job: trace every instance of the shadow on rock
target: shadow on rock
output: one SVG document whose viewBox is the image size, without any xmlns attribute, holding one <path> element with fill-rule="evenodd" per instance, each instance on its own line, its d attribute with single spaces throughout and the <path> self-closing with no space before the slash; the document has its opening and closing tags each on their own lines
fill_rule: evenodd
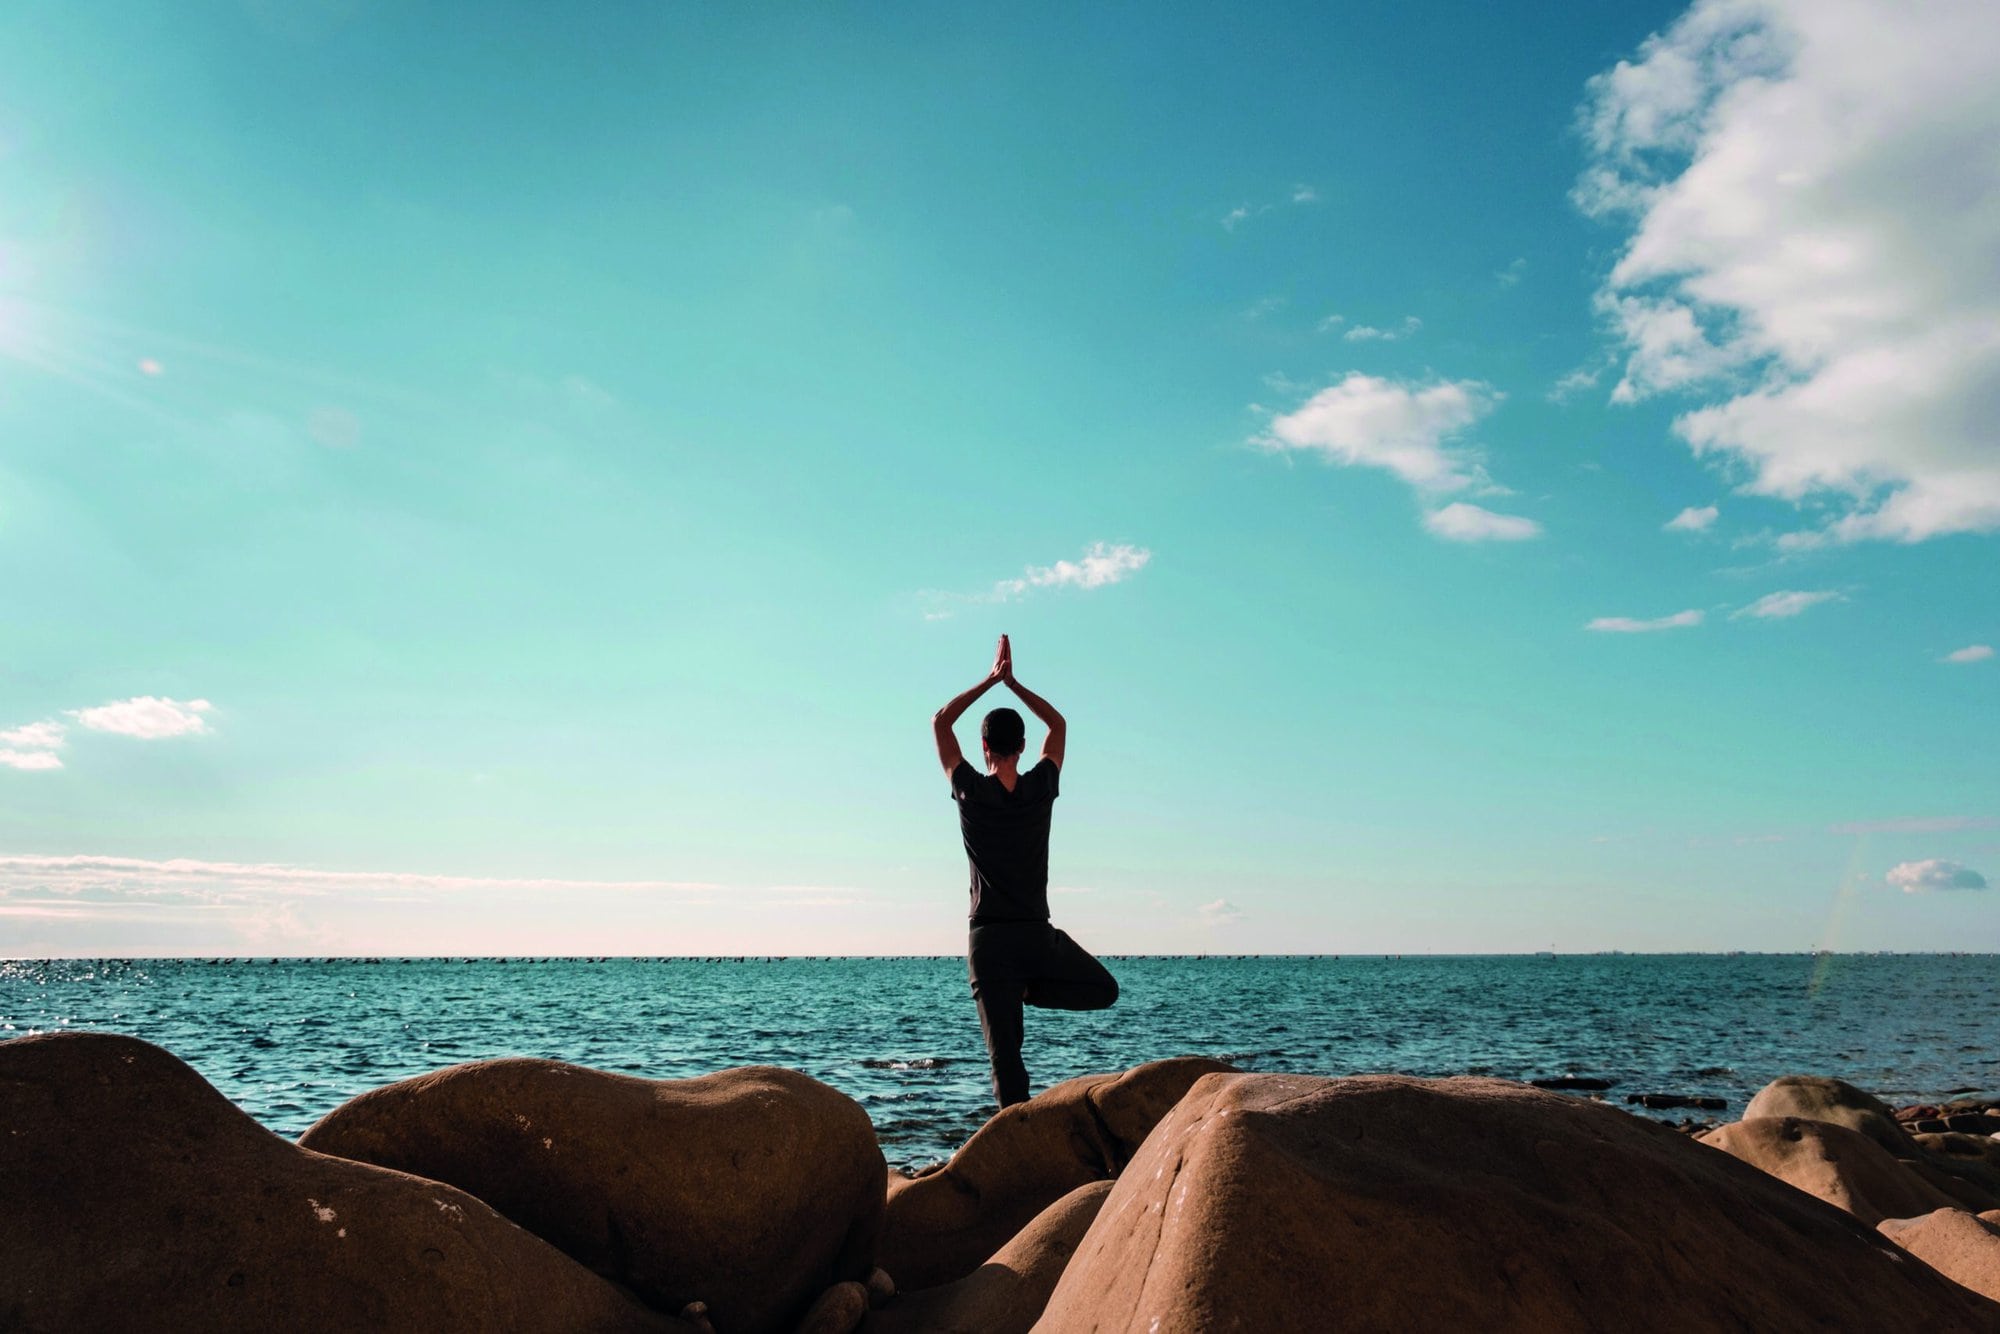
<svg viewBox="0 0 2000 1334">
<path fill-rule="evenodd" d="M 119 1035 L 81 1032 L 22 1037 L 0 1046 L 0 1327 L 8 1330 L 395 1331 L 684 1331 L 694 1328 L 659 1314 L 470 1196 L 445 1184 L 301 1149 L 260 1126 L 176 1057 L 148 1043 Z"/>
<path fill-rule="evenodd" d="M 774 1067 L 745 1067 L 687 1080 L 646 1080 L 547 1060 L 505 1059 L 459 1065 L 370 1091 L 333 1110 L 300 1138 L 304 1147 L 446 1181 L 481 1197 L 509 1218 L 599 1273 L 617 1279 L 660 1310 L 677 1311 L 699 1301 L 722 1334 L 791 1330 L 832 1286 L 869 1277 L 883 1205 L 887 1169 L 865 1110 L 837 1090 L 799 1073 Z"/>
<path fill-rule="evenodd" d="M 1172 1110 L 1121 1176 L 1053 1293 L 1038 1330 L 1183 1332 L 1204 1330 L 1443 1329 L 1537 1331 L 1753 1329 L 1757 1330 L 1990 1331 L 2000 1326 L 2000 1307 L 1953 1284 L 1848 1215 L 1682 1135 L 1614 1109 L 1491 1079 L 1331 1078 L 1243 1074 L 1206 1077 Z"/>
<path fill-rule="evenodd" d="M 1197 1079 L 1232 1067 L 1205 1058 L 1178 1058 L 1138 1066 L 1122 1074 L 1084 1076 L 1058 1084 L 1033 1099 L 998 1112 L 938 1170 L 912 1180 L 891 1180 L 880 1248 L 880 1263 L 904 1292 L 950 1283 L 973 1272 L 1047 1207 L 1081 1185 L 1116 1177 L 1151 1131 Z"/>
</svg>

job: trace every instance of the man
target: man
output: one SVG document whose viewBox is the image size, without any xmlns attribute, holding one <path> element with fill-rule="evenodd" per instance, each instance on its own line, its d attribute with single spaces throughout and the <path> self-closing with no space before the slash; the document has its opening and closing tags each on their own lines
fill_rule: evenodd
<svg viewBox="0 0 2000 1334">
<path fill-rule="evenodd" d="M 1028 1099 L 1028 1077 L 1021 1054 L 1024 1005 L 1071 1010 L 1103 1009 L 1117 1001 L 1118 985 L 1107 969 L 1063 932 L 1050 926 L 1047 898 L 1049 824 L 1065 751 L 1066 722 L 1052 706 L 1014 679 L 1009 640 L 1001 636 L 993 668 L 982 682 L 954 698 L 934 715 L 933 728 L 939 758 L 950 779 L 970 868 L 969 974 L 991 1065 L 995 1095 L 1002 1108 Z M 1004 706 L 986 714 L 981 730 L 985 775 L 965 761 L 953 728 L 959 717 L 990 688 L 1003 681 L 1048 728 L 1039 761 L 1024 774 L 1018 770 L 1026 739 L 1022 717 Z"/>
</svg>

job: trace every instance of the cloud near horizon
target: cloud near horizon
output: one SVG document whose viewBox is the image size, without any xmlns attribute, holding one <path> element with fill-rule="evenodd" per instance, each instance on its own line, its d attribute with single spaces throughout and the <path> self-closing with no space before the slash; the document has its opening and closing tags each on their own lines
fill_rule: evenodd
<svg viewBox="0 0 2000 1334">
<path fill-rule="evenodd" d="M 1704 531 L 1714 524 L 1719 515 L 1719 508 L 1713 505 L 1702 507 L 1688 507 L 1683 509 L 1663 526 L 1667 531 Z"/>
<path fill-rule="evenodd" d="M 1874 539 L 1915 542 L 1944 534 L 2000 530 L 2000 462 L 1992 429 L 2000 389 L 2000 183 L 2000 29 L 1988 0 L 1938 0 L 1902 6 L 1823 3 L 1819 0 L 1700 0 L 1668 29 L 1591 82 L 1582 120 L 1592 159 L 1574 194 L 1583 211 L 1630 228 L 1624 250 L 1597 295 L 1597 308 L 1626 354 L 1613 401 L 1628 402 L 1663 393 L 1700 394 L 1707 401 L 1677 418 L 1674 430 L 1694 452 L 1748 468 L 1741 491 L 1799 503 L 1834 500 L 1834 518 L 1778 540 L 1785 548 Z"/>
<path fill-rule="evenodd" d="M 1612 633 L 1643 633 L 1699 626 L 1703 622 L 1704 613 L 1697 609 L 1689 609 L 1671 615 L 1652 619 L 1640 619 L 1618 616 L 1596 618 L 1586 624 L 1585 629 L 1589 631 Z"/>
<path fill-rule="evenodd" d="M 1219 926 L 1232 924 L 1241 920 L 1244 916 L 1242 910 L 1225 898 L 1220 898 L 1211 902 L 1200 905 L 1197 910 L 1204 924 L 1210 926 Z"/>
<path fill-rule="evenodd" d="M 1986 660 L 1994 657 L 1995 651 L 1991 646 L 1982 644 L 1973 644 L 1946 654 L 1940 661 L 1956 664 L 1963 664 Z"/>
<path fill-rule="evenodd" d="M 1294 411 L 1274 416 L 1267 431 L 1251 443 L 1272 453 L 1311 453 L 1340 466 L 1369 467 L 1387 471 L 1412 488 L 1426 505 L 1454 492 L 1497 492 L 1478 450 L 1457 443 L 1465 431 L 1495 408 L 1504 396 L 1482 381 L 1399 381 L 1356 371 L 1317 393 Z M 1424 522 L 1431 532 L 1455 541 L 1514 540 L 1537 535 L 1543 530 L 1533 520 L 1500 514 L 1461 502 L 1429 513 Z"/>
<path fill-rule="evenodd" d="M 1989 886 L 1982 874 L 1957 862 L 1943 859 L 1928 859 L 1899 864 L 1887 873 L 1884 880 L 1908 894 L 1960 890 L 1984 890 Z"/>
</svg>

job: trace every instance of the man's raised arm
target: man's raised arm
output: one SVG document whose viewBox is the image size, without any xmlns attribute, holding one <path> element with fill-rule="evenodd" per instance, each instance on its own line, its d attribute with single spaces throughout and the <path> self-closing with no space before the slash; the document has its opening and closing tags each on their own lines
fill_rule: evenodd
<svg viewBox="0 0 2000 1334">
<path fill-rule="evenodd" d="M 1062 715 L 1044 699 L 1025 687 L 1012 676 L 1010 658 L 1005 679 L 1009 687 L 1049 730 L 1042 749 L 1042 758 L 1053 762 L 1060 768 L 1064 758 L 1066 742 L 1066 722 Z"/>
<path fill-rule="evenodd" d="M 956 696 L 933 715 L 933 732 L 939 758 L 946 773 L 951 774 L 963 760 L 962 751 L 953 729 L 959 717 L 991 687 L 1006 678 L 1009 668 L 1006 639 L 1003 635 L 992 669 L 980 683 Z"/>
</svg>

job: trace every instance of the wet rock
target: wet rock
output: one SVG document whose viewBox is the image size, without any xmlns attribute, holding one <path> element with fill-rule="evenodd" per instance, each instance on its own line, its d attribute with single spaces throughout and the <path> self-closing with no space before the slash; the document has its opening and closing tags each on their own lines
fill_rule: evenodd
<svg viewBox="0 0 2000 1334">
<path fill-rule="evenodd" d="M 1039 1318 L 1064 1269 L 1112 1189 L 1112 1181 L 1098 1181 L 1079 1187 L 1048 1207 L 976 1271 L 951 1283 L 904 1295 L 885 1308 L 871 1314 L 863 1326 L 864 1334 L 1027 1334 Z"/>
<path fill-rule="evenodd" d="M 652 1311 L 471 1196 L 447 1185 L 301 1149 L 258 1125 L 181 1061 L 151 1044 L 113 1034 L 75 1032 L 18 1038 L 0 1047 L 0 1326 L 9 1330 L 400 1331 L 447 1334 L 487 1331 L 693 1331 L 693 1327 Z"/>
<path fill-rule="evenodd" d="M 1058 1283 L 1037 1330 L 1116 1331 L 1464 1329 L 1519 1331 L 1754 1329 L 1985 1330 L 2000 1326 L 2000 1308 L 1911 1263 L 1874 1230 L 1730 1157 L 1616 1110 L 1498 1080 L 1365 1077 L 1338 1080 L 1247 1074 L 1206 1077 L 1166 1117 L 1123 1173 Z"/>
<path fill-rule="evenodd" d="M 1899 1161 L 1878 1144 L 1857 1132 L 1836 1124 L 1795 1117 L 1761 1117 L 1723 1126 L 1704 1137 L 1701 1141 L 1851 1214 L 1871 1227 L 1885 1218 L 1905 1217 L 1952 1205 L 1955 1199 L 1929 1183 L 1905 1161 Z"/>
<path fill-rule="evenodd" d="M 1963 1210 L 1943 1208 L 1922 1217 L 1884 1220 L 1879 1229 L 1893 1241 L 1947 1277 L 1969 1289 L 2000 1302 L 2000 1224 Z"/>
<path fill-rule="evenodd" d="M 1139 1066 L 1122 1074 L 1083 1076 L 1057 1085 L 1036 1097 L 996 1113 L 940 1170 L 916 1179 L 891 1181 L 879 1252 L 880 1262 L 905 1293 L 950 1282 L 974 1271 L 1044 1209 L 1080 1185 L 1116 1177 L 1151 1130 L 1198 1077 L 1231 1068 L 1207 1058 L 1179 1058 Z"/>
<path fill-rule="evenodd" d="M 1628 1105 L 1634 1104 L 1655 1110 L 1665 1110 L 1687 1108 L 1699 1110 L 1721 1110 L 1727 1107 L 1726 1099 L 1714 1096 L 1655 1093 L 1628 1094 L 1625 1100 Z"/>
<path fill-rule="evenodd" d="M 685 1080 L 647 1080 L 546 1060 L 504 1059 L 455 1066 L 368 1092 L 333 1110 L 300 1139 L 305 1147 L 449 1182 L 479 1196 L 517 1223 L 599 1273 L 623 1283 L 657 1309 L 675 1311 L 699 1300 L 724 1334 L 790 1330 L 831 1285 L 870 1275 L 887 1170 L 865 1110 L 840 1092 L 799 1073 L 772 1067 L 748 1067 Z"/>
</svg>

